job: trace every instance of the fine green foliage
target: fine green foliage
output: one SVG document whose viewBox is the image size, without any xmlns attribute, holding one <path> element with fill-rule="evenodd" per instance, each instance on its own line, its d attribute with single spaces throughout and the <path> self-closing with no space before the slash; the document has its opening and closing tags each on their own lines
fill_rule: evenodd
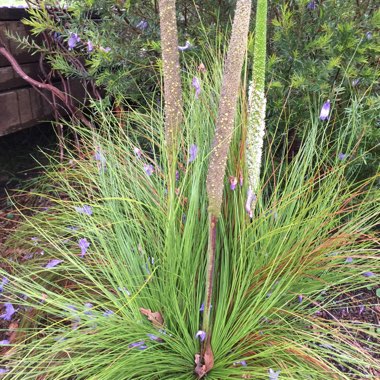
<svg viewBox="0 0 380 380">
<path fill-rule="evenodd" d="M 1 379 L 19 380 L 52 379 L 58 380 L 194 379 L 194 358 L 200 347 L 195 335 L 202 325 L 201 305 L 204 294 L 208 230 L 206 176 L 220 88 L 222 56 L 209 53 L 207 72 L 198 75 L 202 91 L 197 99 L 190 85 L 198 62 L 189 62 L 184 89 L 185 115 L 177 168 L 179 177 L 174 194 L 167 193 L 169 174 L 165 151 L 162 109 L 153 103 L 145 112 L 130 111 L 122 129 L 117 118 L 100 101 L 92 104 L 93 117 L 99 129 L 93 132 L 73 126 L 81 137 L 81 151 L 68 147 L 64 163 L 52 160 L 46 176 L 41 179 L 38 195 L 49 200 L 49 208 L 27 217 L 9 243 L 25 253 L 20 257 L 5 258 L 0 274 L 9 278 L 2 295 L 15 306 L 19 325 L 10 350 L 0 359 L 0 368 L 8 370 Z M 360 157 L 342 160 L 338 158 L 343 143 L 350 147 L 357 142 L 346 137 L 360 127 L 360 109 L 352 102 L 337 139 L 313 114 L 299 151 L 292 160 L 269 138 L 263 164 L 263 176 L 257 201 L 257 216 L 252 223 L 244 210 L 247 181 L 233 191 L 226 186 L 222 211 L 219 219 L 216 246 L 216 277 L 211 315 L 214 366 L 206 378 L 213 380 L 247 378 L 268 380 L 268 370 L 281 371 L 280 379 L 348 379 L 371 377 L 371 369 L 380 370 L 379 362 L 371 356 L 379 350 L 371 324 L 322 318 L 321 313 L 346 306 L 336 301 L 338 296 L 378 283 L 380 266 L 372 229 L 379 217 L 378 192 L 371 184 L 374 179 L 352 186 L 344 175 Z M 246 174 L 241 154 L 246 128 L 245 97 L 243 95 L 228 164 L 228 175 Z M 139 308 L 161 313 L 163 324 L 149 321 Z M 82 257 L 78 242 L 85 237 L 90 245 Z M 190 160 L 189 151 L 192 144 L 199 146 L 196 158 Z M 44 267 L 52 259 L 64 260 L 50 269 Z M 92 207 L 92 216 L 82 211 L 85 204 Z"/>
</svg>

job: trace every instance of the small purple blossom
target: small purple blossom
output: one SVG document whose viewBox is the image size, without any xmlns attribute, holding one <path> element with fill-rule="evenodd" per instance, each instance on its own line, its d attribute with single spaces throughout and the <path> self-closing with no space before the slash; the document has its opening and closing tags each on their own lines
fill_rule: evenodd
<svg viewBox="0 0 380 380">
<path fill-rule="evenodd" d="M 269 380 L 278 380 L 279 378 L 280 372 L 282 371 L 274 371 L 271 367 L 268 372 L 269 376 Z"/>
<path fill-rule="evenodd" d="M 71 33 L 69 38 L 68 40 L 68 44 L 69 50 L 72 50 L 76 46 L 79 41 L 80 43 L 80 39 L 76 33 Z"/>
<path fill-rule="evenodd" d="M 351 82 L 353 87 L 357 86 L 359 84 L 360 80 L 360 78 L 356 78 L 358 79 L 351 80 L 353 81 Z"/>
<path fill-rule="evenodd" d="M 360 305 L 359 310 L 359 315 L 360 315 L 364 312 L 365 308 L 365 306 L 364 305 Z"/>
<path fill-rule="evenodd" d="M 236 186 L 238 182 L 237 177 L 231 176 L 229 178 L 230 184 L 230 188 L 233 192 L 236 188 Z"/>
<path fill-rule="evenodd" d="M 103 314 L 104 317 L 109 317 L 113 315 L 115 313 L 111 310 L 107 309 Z"/>
<path fill-rule="evenodd" d="M 111 50 L 111 48 L 109 47 L 103 48 L 105 47 L 100 47 L 100 50 L 105 53 L 109 53 Z"/>
<path fill-rule="evenodd" d="M 195 337 L 196 339 L 200 339 L 201 343 L 202 342 L 206 339 L 206 332 L 202 330 L 200 330 L 196 333 Z"/>
<path fill-rule="evenodd" d="M 148 27 L 148 22 L 145 20 L 141 20 L 136 26 L 136 28 L 140 29 L 141 31 L 145 31 Z"/>
<path fill-rule="evenodd" d="M 63 262 L 63 260 L 55 259 L 54 259 L 50 261 L 45 265 L 45 268 L 52 268 L 58 265 Z"/>
<path fill-rule="evenodd" d="M 320 117 L 319 115 L 320 120 L 324 121 L 324 120 L 328 119 L 330 111 L 330 100 L 327 100 L 323 105 L 320 112 Z"/>
<path fill-rule="evenodd" d="M 147 348 L 146 344 L 145 346 L 145 341 L 140 341 L 133 343 L 129 344 L 128 348 L 136 348 L 140 350 L 143 350 Z"/>
<path fill-rule="evenodd" d="M 239 182 L 241 188 L 243 185 L 243 183 L 244 179 L 242 174 L 240 174 L 239 177 Z"/>
<path fill-rule="evenodd" d="M 314 10 L 316 9 L 316 5 L 315 0 L 310 1 L 307 5 L 307 9 L 310 10 Z"/>
<path fill-rule="evenodd" d="M 129 290 L 127 288 L 123 287 L 118 287 L 118 290 L 126 294 L 128 295 L 126 296 L 131 296 L 131 294 Z"/>
<path fill-rule="evenodd" d="M 176 170 L 175 177 L 175 178 L 177 182 L 180 178 L 180 175 L 178 170 Z"/>
<path fill-rule="evenodd" d="M 241 365 L 241 366 L 246 367 L 247 365 L 246 361 L 244 360 L 240 361 L 238 361 L 233 363 L 235 367 L 236 366 Z"/>
<path fill-rule="evenodd" d="M 105 166 L 106 162 L 106 158 L 105 157 L 99 148 L 98 148 L 95 153 L 94 156 L 95 160 L 101 163 L 102 166 Z"/>
<path fill-rule="evenodd" d="M 364 272 L 363 275 L 365 277 L 372 277 L 376 275 L 372 272 L 370 271 L 369 271 L 368 272 Z"/>
<path fill-rule="evenodd" d="M 183 51 L 187 50 L 191 48 L 191 43 L 188 41 L 187 40 L 184 46 L 178 46 L 178 50 Z"/>
<path fill-rule="evenodd" d="M 93 314 L 91 310 L 89 310 L 93 308 L 93 304 L 88 302 L 84 304 L 84 306 L 86 309 L 86 311 L 84 311 L 84 314 L 88 315 L 92 315 Z"/>
<path fill-rule="evenodd" d="M 91 206 L 87 205 L 83 205 L 81 208 L 81 206 L 75 207 L 75 209 L 78 213 L 83 214 L 90 216 L 93 214 L 93 210 L 92 210 Z"/>
<path fill-rule="evenodd" d="M 2 340 L 0 342 L 0 346 L 7 345 L 11 344 L 9 343 L 11 342 L 7 339 Z"/>
<path fill-rule="evenodd" d="M 89 52 L 89 53 L 93 51 L 94 47 L 93 44 L 89 39 L 87 42 L 87 52 Z"/>
<path fill-rule="evenodd" d="M 367 40 L 371 40 L 372 38 L 372 33 L 369 31 L 365 33 L 367 34 L 365 35 Z"/>
<path fill-rule="evenodd" d="M 142 153 L 140 149 L 136 147 L 133 148 L 134 154 L 135 154 L 137 158 L 141 158 Z"/>
<path fill-rule="evenodd" d="M 3 277 L 0 283 L 0 293 L 2 292 L 5 285 L 9 283 L 9 280 L 5 277 Z"/>
<path fill-rule="evenodd" d="M 195 97 L 198 98 L 201 92 L 201 86 L 198 78 L 197 77 L 193 77 L 192 81 L 192 85 L 195 89 Z"/>
<path fill-rule="evenodd" d="M 160 340 L 162 339 L 157 336 L 153 334 L 148 333 L 147 336 L 148 336 L 150 340 L 155 341 L 162 341 Z"/>
<path fill-rule="evenodd" d="M 9 321 L 12 319 L 13 313 L 14 315 L 16 311 L 11 303 L 4 303 L 5 309 L 5 313 L 1 315 L 0 314 L 0 318 L 4 320 Z"/>
<path fill-rule="evenodd" d="M 81 257 L 84 257 L 90 245 L 90 241 L 89 243 L 86 238 L 82 238 L 78 240 L 78 244 L 80 249 L 81 249 Z"/>
<path fill-rule="evenodd" d="M 5 368 L 0 368 L 0 374 L 4 374 L 8 372 L 9 372 L 9 370 Z"/>
<path fill-rule="evenodd" d="M 202 312 L 203 312 L 205 307 L 204 304 L 205 303 L 202 303 L 200 308 L 199 311 Z M 210 311 L 212 307 L 212 306 L 211 304 L 210 307 Z"/>
<path fill-rule="evenodd" d="M 151 176 L 154 172 L 154 167 L 150 164 L 144 164 L 143 168 L 145 172 L 148 176 Z"/>
<path fill-rule="evenodd" d="M 190 146 L 189 153 L 189 163 L 193 162 L 196 158 L 198 152 L 198 148 L 197 145 L 193 144 Z"/>
<path fill-rule="evenodd" d="M 348 158 L 349 156 L 350 155 L 341 152 L 338 154 L 338 158 L 341 162 L 342 161 Z"/>
<path fill-rule="evenodd" d="M 353 258 L 351 257 L 347 257 L 345 261 L 345 263 L 352 263 L 353 262 Z"/>
<path fill-rule="evenodd" d="M 299 296 L 298 294 L 298 299 L 299 303 L 302 303 L 303 299 L 303 295 L 301 293 Z"/>
</svg>

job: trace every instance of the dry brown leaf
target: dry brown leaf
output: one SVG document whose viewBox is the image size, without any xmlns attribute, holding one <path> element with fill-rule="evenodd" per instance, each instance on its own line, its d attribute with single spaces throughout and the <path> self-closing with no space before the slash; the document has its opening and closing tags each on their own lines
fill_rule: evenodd
<svg viewBox="0 0 380 380">
<path fill-rule="evenodd" d="M 148 320 L 152 322 L 153 326 L 160 328 L 162 328 L 164 323 L 164 320 L 160 312 L 153 312 L 149 309 L 139 308 L 140 312 L 148 318 Z"/>
<path fill-rule="evenodd" d="M 206 371 L 206 366 L 201 364 L 201 357 L 199 354 L 195 354 L 195 359 L 194 361 L 196 365 L 195 368 L 194 372 L 197 374 L 198 378 L 199 379 L 200 379 L 205 376 L 207 372 Z"/>
</svg>

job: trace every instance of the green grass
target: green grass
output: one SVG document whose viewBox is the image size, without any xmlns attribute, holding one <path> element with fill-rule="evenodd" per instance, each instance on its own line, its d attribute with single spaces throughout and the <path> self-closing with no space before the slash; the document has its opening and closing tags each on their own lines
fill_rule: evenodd
<svg viewBox="0 0 380 380">
<path fill-rule="evenodd" d="M 1 366 L 9 370 L 3 379 L 72 379 L 101 380 L 144 379 L 194 379 L 194 358 L 200 347 L 195 335 L 202 324 L 200 308 L 204 295 L 208 226 L 205 180 L 217 106 L 221 71 L 221 57 L 211 57 L 207 73 L 200 77 L 202 88 L 200 99 L 195 99 L 191 86 L 192 72 L 185 77 L 186 109 L 178 160 L 179 179 L 173 197 L 166 190 L 168 180 L 162 111 L 155 103 L 145 112 L 129 111 L 123 130 L 113 115 L 99 103 L 93 105 L 93 118 L 101 128 L 95 133 L 76 127 L 82 142 L 81 152 L 68 146 L 65 162 L 60 163 L 51 158 L 51 166 L 39 185 L 39 195 L 49 199 L 52 207 L 26 219 L 9 244 L 35 253 L 33 259 L 19 262 L 10 258 L 3 261 L 7 269 L 0 272 L 10 280 L 3 293 L 18 309 L 19 329 L 11 351 L 0 359 Z M 364 277 L 363 273 L 370 271 L 380 275 L 379 259 L 376 255 L 376 240 L 372 230 L 379 216 L 378 191 L 373 186 L 374 178 L 354 185 L 345 177 L 349 167 L 359 156 L 340 162 L 338 155 L 344 145 L 348 153 L 354 148 L 355 118 L 342 120 L 338 136 L 332 137 L 329 126 L 318 121 L 318 110 L 311 109 L 310 125 L 299 152 L 291 162 L 281 151 L 284 145 L 274 146 L 268 135 L 261 188 L 253 221 L 245 213 L 246 184 L 232 192 L 226 182 L 223 210 L 218 227 L 215 292 L 212 304 L 212 344 L 216 364 L 206 379 L 268 378 L 268 370 L 281 371 L 280 379 L 339 379 L 370 378 L 371 368 L 380 369 L 379 362 L 371 355 L 379 350 L 378 344 L 362 341 L 360 332 L 376 337 L 369 323 L 322 319 L 317 312 L 345 306 L 335 304 L 336 295 L 377 284 L 379 277 Z M 227 175 L 245 175 L 241 144 L 245 131 L 245 110 L 241 106 L 229 160 Z M 162 313 L 164 326 L 155 326 L 140 311 L 140 307 Z M 85 237 L 91 244 L 85 256 L 81 257 L 77 241 Z M 191 143 L 199 146 L 197 158 L 189 164 L 188 153 Z M 90 216 L 79 213 L 74 208 L 90 204 L 94 213 Z M 64 261 L 50 270 L 43 267 L 51 258 Z M 143 170 L 144 164 L 152 164 L 155 170 L 150 177 Z M 129 345 L 143 340 L 148 348 L 141 350 Z M 106 160 L 105 165 L 93 157 L 97 150 Z M 135 155 L 135 146 L 144 152 L 140 158 Z M 155 334 L 161 341 L 151 340 L 147 334 Z M 103 316 L 105 310 L 112 310 L 113 315 Z M 344 263 L 348 256 L 353 258 L 353 263 Z M 245 360 L 248 366 L 233 364 Z"/>
</svg>

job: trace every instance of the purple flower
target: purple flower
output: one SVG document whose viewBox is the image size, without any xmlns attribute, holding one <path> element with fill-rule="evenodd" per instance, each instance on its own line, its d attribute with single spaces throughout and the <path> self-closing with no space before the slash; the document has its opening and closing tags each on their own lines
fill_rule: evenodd
<svg viewBox="0 0 380 380">
<path fill-rule="evenodd" d="M 205 307 L 204 308 L 204 303 L 202 303 L 200 308 L 199 311 L 202 312 L 203 312 Z M 210 307 L 210 311 L 212 307 L 212 306 L 211 304 Z"/>
<path fill-rule="evenodd" d="M 89 39 L 87 42 L 87 50 L 89 53 L 93 51 L 94 48 L 92 43 Z"/>
<path fill-rule="evenodd" d="M 4 374 L 8 372 L 9 372 L 9 370 L 4 368 L 0 368 L 0 374 Z"/>
<path fill-rule="evenodd" d="M 105 47 L 107 48 L 100 47 L 100 50 L 103 52 L 108 53 L 112 50 L 111 49 L 110 47 Z"/>
<path fill-rule="evenodd" d="M 180 178 L 180 175 L 178 170 L 176 170 L 175 177 L 175 178 L 177 182 Z"/>
<path fill-rule="evenodd" d="M 365 277 L 372 277 L 376 275 L 372 272 L 370 271 L 369 271 L 368 272 L 364 272 L 363 275 Z"/>
<path fill-rule="evenodd" d="M 178 46 L 178 50 L 183 51 L 187 50 L 191 47 L 191 43 L 188 41 L 187 40 L 184 46 Z"/>
<path fill-rule="evenodd" d="M 9 283 L 9 280 L 5 277 L 3 277 L 0 284 L 0 293 L 2 292 L 5 285 Z"/>
<path fill-rule="evenodd" d="M 88 309 L 94 308 L 93 307 L 93 304 L 88 302 L 84 304 L 84 307 L 88 310 L 84 311 L 84 314 L 88 315 L 92 315 L 92 311 Z"/>
<path fill-rule="evenodd" d="M 11 342 L 7 339 L 2 340 L 0 342 L 0 346 L 5 345 L 9 345 L 10 343 Z"/>
<path fill-rule="evenodd" d="M 52 268 L 58 265 L 63 262 L 63 260 L 55 259 L 54 259 L 50 261 L 45 265 L 45 268 Z"/>
<path fill-rule="evenodd" d="M 338 154 L 338 159 L 342 161 L 349 157 L 349 155 L 341 152 Z"/>
<path fill-rule="evenodd" d="M 154 167 L 150 164 L 144 164 L 143 168 L 145 172 L 148 176 L 151 176 L 152 175 L 154 171 Z"/>
<path fill-rule="evenodd" d="M 83 214 L 90 216 L 94 213 L 93 212 L 91 206 L 87 205 L 83 205 L 82 207 L 78 206 L 79 207 L 75 207 L 75 209 L 78 213 Z"/>
<path fill-rule="evenodd" d="M 236 366 L 241 365 L 241 366 L 246 367 L 247 365 L 246 361 L 244 360 L 236 362 L 233 363 L 235 367 Z"/>
<path fill-rule="evenodd" d="M 148 22 L 145 20 L 141 20 L 136 26 L 136 28 L 140 29 L 141 31 L 145 31 L 148 27 Z"/>
<path fill-rule="evenodd" d="M 118 290 L 127 294 L 127 296 L 131 296 L 130 290 L 129 292 L 128 289 L 124 287 L 118 287 Z"/>
<path fill-rule="evenodd" d="M 243 185 L 243 180 L 244 182 L 243 176 L 241 173 L 239 176 L 239 183 L 241 188 Z"/>
<path fill-rule="evenodd" d="M 352 257 L 348 257 L 345 261 L 345 263 L 352 263 L 353 262 L 353 258 Z"/>
<path fill-rule="evenodd" d="M 202 342 L 206 339 L 206 332 L 202 330 L 200 330 L 196 333 L 195 337 L 196 339 L 200 339 L 201 343 Z"/>
<path fill-rule="evenodd" d="M 371 40 L 372 38 L 372 34 L 369 30 L 367 33 L 366 31 L 366 38 L 367 40 Z"/>
<path fill-rule="evenodd" d="M 136 147 L 134 147 L 133 150 L 136 156 L 136 157 L 141 158 L 142 153 L 140 149 Z"/>
<path fill-rule="evenodd" d="M 269 374 L 269 380 L 278 380 L 279 378 L 280 372 L 282 371 L 277 371 L 275 372 L 271 367 L 268 372 Z"/>
<path fill-rule="evenodd" d="M 79 41 L 80 43 L 80 39 L 76 33 L 71 33 L 69 38 L 68 40 L 68 44 L 69 50 L 72 50 L 76 46 Z"/>
<path fill-rule="evenodd" d="M 353 81 L 351 82 L 353 87 L 357 86 L 359 84 L 360 80 L 360 78 L 356 78 L 358 79 L 351 80 Z"/>
<path fill-rule="evenodd" d="M 230 188 L 232 191 L 235 190 L 236 186 L 238 182 L 237 177 L 231 176 L 229 178 L 230 184 Z"/>
<path fill-rule="evenodd" d="M 196 158 L 198 152 L 198 148 L 197 145 L 193 144 L 190 146 L 189 153 L 189 163 L 193 162 Z"/>
<path fill-rule="evenodd" d="M 364 305 L 360 305 L 359 311 L 359 315 L 361 315 L 364 311 L 365 310 L 365 306 Z"/>
<path fill-rule="evenodd" d="M 14 313 L 16 312 L 12 304 L 10 303 L 6 303 L 4 304 L 5 308 L 5 313 L 1 315 L 0 314 L 0 318 L 7 321 L 10 321 Z"/>
<path fill-rule="evenodd" d="M 86 253 L 88 248 L 89 248 L 90 244 L 87 240 L 86 238 L 82 238 L 78 240 L 78 244 L 81 250 L 81 257 L 84 257 Z"/>
<path fill-rule="evenodd" d="M 140 341 L 133 343 L 129 344 L 128 348 L 136 348 L 140 350 L 143 350 L 147 348 L 146 344 L 145 346 L 145 341 Z"/>
<path fill-rule="evenodd" d="M 325 120 L 329 117 L 330 109 L 330 100 L 327 100 L 323 105 L 320 112 L 320 117 L 319 115 L 320 120 L 324 121 Z"/>
<path fill-rule="evenodd" d="M 301 293 L 299 296 L 298 294 L 298 300 L 300 304 L 303 300 L 303 296 Z"/>
<path fill-rule="evenodd" d="M 311 10 L 315 10 L 316 9 L 316 5 L 315 0 L 310 1 L 307 5 L 307 9 Z"/>
<path fill-rule="evenodd" d="M 193 77 L 192 81 L 192 85 L 195 89 L 195 97 L 198 98 L 200 94 L 201 90 L 201 88 L 199 80 L 197 77 Z"/>
<path fill-rule="evenodd" d="M 111 310 L 107 309 L 103 314 L 104 317 L 108 317 L 113 315 L 115 313 Z"/>
<path fill-rule="evenodd" d="M 148 333 L 147 336 L 153 341 L 161 341 L 161 339 L 157 336 L 153 334 Z"/>
<path fill-rule="evenodd" d="M 95 153 L 94 156 L 95 160 L 100 162 L 103 165 L 101 166 L 105 166 L 106 162 L 106 159 L 100 149 L 98 148 Z"/>
</svg>

